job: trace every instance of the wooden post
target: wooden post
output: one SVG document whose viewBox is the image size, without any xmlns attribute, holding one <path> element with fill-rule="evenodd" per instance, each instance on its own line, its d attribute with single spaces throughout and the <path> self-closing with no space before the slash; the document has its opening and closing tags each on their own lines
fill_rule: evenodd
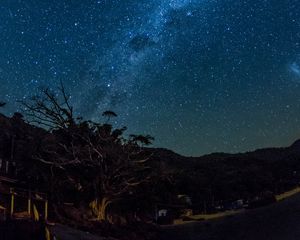
<svg viewBox="0 0 300 240">
<path fill-rule="evenodd" d="M 29 192 L 28 201 L 28 213 L 30 217 L 31 214 L 31 192 Z"/>
<path fill-rule="evenodd" d="M 155 220 L 157 224 L 158 218 L 158 207 L 156 203 L 155 206 Z"/>
<path fill-rule="evenodd" d="M 48 218 L 48 200 L 45 200 L 45 215 L 44 218 L 46 222 Z"/>
<path fill-rule="evenodd" d="M 11 195 L 11 203 L 10 214 L 12 218 L 14 211 L 14 192 L 12 188 L 10 189 Z"/>
</svg>

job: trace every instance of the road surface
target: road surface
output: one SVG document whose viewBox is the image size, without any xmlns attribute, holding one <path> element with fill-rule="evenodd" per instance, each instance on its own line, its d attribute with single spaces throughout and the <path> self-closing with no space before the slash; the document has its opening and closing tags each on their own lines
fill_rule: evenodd
<svg viewBox="0 0 300 240">
<path fill-rule="evenodd" d="M 161 240 L 300 240 L 300 193 L 294 196 L 281 202 L 275 203 L 266 207 L 246 211 L 236 215 L 204 222 L 193 222 L 181 225 L 173 226 L 164 226 L 161 235 Z"/>
</svg>

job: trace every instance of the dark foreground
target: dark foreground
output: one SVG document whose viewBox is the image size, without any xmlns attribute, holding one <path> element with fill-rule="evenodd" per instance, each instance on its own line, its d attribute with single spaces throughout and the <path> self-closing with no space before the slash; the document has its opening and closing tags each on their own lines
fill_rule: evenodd
<svg viewBox="0 0 300 240">
<path fill-rule="evenodd" d="M 23 220 L 12 220 L 10 221 L 1 222 L 0 225 L 0 240 L 44 240 L 45 238 L 45 227 L 42 223 Z"/>
<path fill-rule="evenodd" d="M 300 194 L 299 194 L 280 202 L 276 203 L 266 207 L 247 211 L 243 213 L 221 219 L 204 222 L 195 222 L 182 225 L 164 227 L 161 236 L 161 240 L 300 240 Z"/>
<path fill-rule="evenodd" d="M 275 203 L 266 207 L 246 211 L 242 213 L 220 219 L 202 222 L 194 222 L 173 226 L 163 226 L 160 235 L 159 240 L 300 240 L 300 193 L 294 196 L 281 202 Z M 30 224 L 30 228 L 23 224 L 16 225 L 12 223 L 0 226 L 0 240 L 10 240 L 14 239 L 19 240 L 23 239 L 38 240 L 43 240 L 44 232 L 39 231 L 39 226 L 32 227 Z M 99 240 L 106 239 L 94 235 L 58 225 L 54 227 L 50 227 L 51 231 L 61 240 L 74 240 L 78 239 L 93 240 Z M 9 235 L 5 234 L 5 230 L 11 230 Z M 25 233 L 29 228 L 32 234 Z M 17 235 L 22 232 L 22 235 Z"/>
</svg>

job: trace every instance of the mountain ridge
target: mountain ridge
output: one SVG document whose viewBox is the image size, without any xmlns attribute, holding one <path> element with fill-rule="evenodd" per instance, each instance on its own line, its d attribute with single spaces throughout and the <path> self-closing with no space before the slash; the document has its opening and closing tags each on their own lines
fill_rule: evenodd
<svg viewBox="0 0 300 240">
<path fill-rule="evenodd" d="M 148 148 L 156 154 L 162 157 L 169 157 L 176 160 L 176 161 L 181 160 L 185 160 L 198 161 L 205 160 L 205 161 L 210 159 L 219 160 L 230 158 L 247 157 L 251 157 L 260 158 L 267 155 L 268 157 L 277 158 L 275 159 L 286 157 L 287 155 L 291 155 L 295 154 L 300 156 L 300 139 L 297 139 L 290 145 L 286 147 L 277 147 L 259 148 L 252 151 L 241 152 L 237 153 L 215 152 L 210 153 L 199 156 L 188 156 L 182 155 L 172 150 L 165 148 Z"/>
</svg>

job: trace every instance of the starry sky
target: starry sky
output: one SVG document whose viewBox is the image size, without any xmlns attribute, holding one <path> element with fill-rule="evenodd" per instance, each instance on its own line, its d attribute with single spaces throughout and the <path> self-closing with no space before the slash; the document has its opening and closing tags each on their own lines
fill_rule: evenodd
<svg viewBox="0 0 300 240">
<path fill-rule="evenodd" d="M 0 8 L 0 98 L 8 103 L 4 113 L 11 114 L 21 108 L 16 100 L 28 98 L 37 92 L 40 87 L 49 87 L 55 89 L 61 80 L 71 95 L 71 100 L 78 114 L 86 119 L 102 120 L 101 113 L 106 110 L 113 110 L 118 114 L 118 118 L 114 119 L 114 126 L 128 126 L 128 133 L 152 134 L 155 138 L 154 146 L 168 148 L 182 154 L 196 156 L 213 152 L 237 152 L 272 146 L 287 146 L 300 137 L 300 1 L 294 0 L 80 0 L 1 0 Z"/>
</svg>

